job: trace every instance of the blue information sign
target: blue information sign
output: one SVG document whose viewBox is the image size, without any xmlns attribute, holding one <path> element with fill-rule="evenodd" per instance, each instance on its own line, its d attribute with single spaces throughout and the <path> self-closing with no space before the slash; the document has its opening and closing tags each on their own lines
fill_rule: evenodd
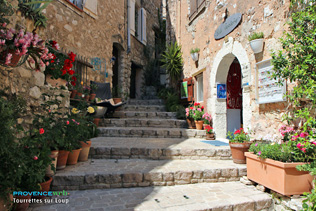
<svg viewBox="0 0 316 211">
<path fill-rule="evenodd" d="M 226 99 L 226 84 L 217 84 L 217 98 L 220 99 Z"/>
</svg>

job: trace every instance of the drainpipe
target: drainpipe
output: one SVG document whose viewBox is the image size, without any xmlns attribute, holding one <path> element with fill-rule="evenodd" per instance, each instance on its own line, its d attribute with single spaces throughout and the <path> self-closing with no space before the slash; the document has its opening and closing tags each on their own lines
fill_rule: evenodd
<svg viewBox="0 0 316 211">
<path fill-rule="evenodd" d="M 130 40 L 130 33 L 131 35 L 130 30 L 130 22 L 129 18 L 130 4 L 130 0 L 127 0 L 127 54 L 131 53 L 130 52 L 131 41 Z"/>
</svg>

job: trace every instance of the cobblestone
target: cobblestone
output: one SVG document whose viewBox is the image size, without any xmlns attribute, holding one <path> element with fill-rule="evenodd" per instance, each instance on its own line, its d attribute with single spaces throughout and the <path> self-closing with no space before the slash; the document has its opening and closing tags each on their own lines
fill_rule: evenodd
<svg viewBox="0 0 316 211">
<path fill-rule="evenodd" d="M 56 211 L 71 210 L 75 211 L 80 210 L 92 210 L 96 208 L 103 210 L 168 210 L 172 211 L 179 210 L 216 210 L 220 211 L 227 210 L 238 210 L 242 211 L 249 210 L 253 211 L 266 209 L 267 211 L 272 205 L 272 200 L 270 196 L 257 190 L 252 186 L 247 186 L 237 182 L 228 182 L 224 183 L 196 184 L 177 186 L 153 187 L 118 189 L 98 190 L 71 191 L 69 196 L 58 197 L 69 199 L 69 204 L 31 204 L 29 211 L 45 211 L 49 210 Z"/>
</svg>

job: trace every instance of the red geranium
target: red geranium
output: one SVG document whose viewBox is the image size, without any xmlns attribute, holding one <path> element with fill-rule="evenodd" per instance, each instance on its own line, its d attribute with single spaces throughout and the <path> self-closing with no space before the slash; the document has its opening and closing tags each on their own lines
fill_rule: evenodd
<svg viewBox="0 0 316 211">
<path fill-rule="evenodd" d="M 237 130 L 233 133 L 236 134 L 240 134 L 242 132 L 239 130 Z"/>
<path fill-rule="evenodd" d="M 39 131 L 40 134 L 43 134 L 45 132 L 43 128 L 40 128 Z"/>
</svg>

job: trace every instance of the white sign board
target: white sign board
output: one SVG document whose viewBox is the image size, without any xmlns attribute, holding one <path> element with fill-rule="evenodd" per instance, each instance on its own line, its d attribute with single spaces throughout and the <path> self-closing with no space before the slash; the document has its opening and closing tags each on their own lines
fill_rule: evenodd
<svg viewBox="0 0 316 211">
<path fill-rule="evenodd" d="M 270 103 L 281 102 L 286 100 L 285 96 L 286 92 L 286 82 L 283 82 L 283 85 L 278 84 L 278 80 L 272 79 L 271 75 L 273 71 L 273 67 L 271 64 L 271 59 L 260 62 L 258 64 L 257 62 L 256 81 L 256 95 L 257 103 L 259 104 Z"/>
</svg>

